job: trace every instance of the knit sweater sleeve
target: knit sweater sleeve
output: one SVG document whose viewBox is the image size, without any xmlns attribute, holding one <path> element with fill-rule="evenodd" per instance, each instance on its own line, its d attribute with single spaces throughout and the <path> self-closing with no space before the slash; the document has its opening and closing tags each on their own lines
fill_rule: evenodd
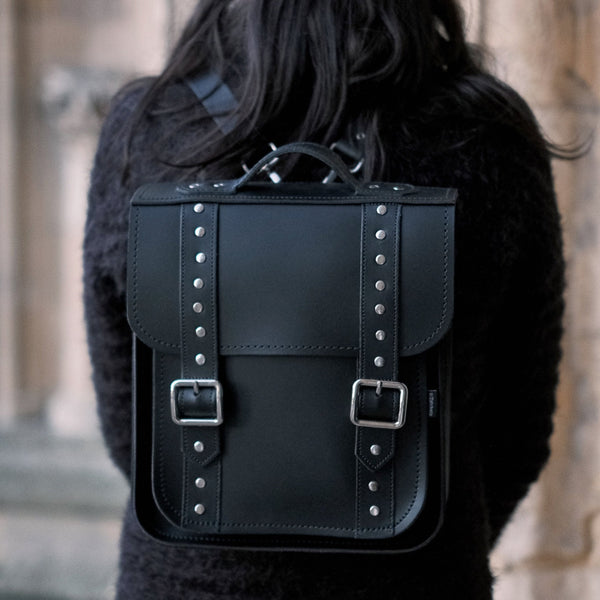
<svg viewBox="0 0 600 600">
<path fill-rule="evenodd" d="M 88 210 L 84 242 L 84 300 L 88 345 L 93 371 L 93 378 L 101 427 L 110 455 L 122 472 L 128 477 L 130 470 L 131 436 L 131 354 L 132 336 L 126 319 L 125 300 L 125 272 L 129 198 L 133 189 L 121 182 L 122 164 L 125 146 L 124 132 L 140 95 L 139 91 L 122 95 L 117 98 L 102 128 L 92 173 L 88 199 Z"/>
<path fill-rule="evenodd" d="M 480 441 L 483 457 L 483 469 L 492 543 L 496 541 L 519 501 L 526 493 L 531 483 L 536 480 L 548 456 L 560 356 L 560 340 L 562 332 L 564 269 L 559 215 L 549 165 L 545 157 L 517 157 L 514 171 L 520 171 L 518 194 L 509 207 L 516 213 L 519 226 L 515 234 L 516 255 L 489 332 L 487 366 L 484 373 L 485 400 L 480 417 Z"/>
</svg>

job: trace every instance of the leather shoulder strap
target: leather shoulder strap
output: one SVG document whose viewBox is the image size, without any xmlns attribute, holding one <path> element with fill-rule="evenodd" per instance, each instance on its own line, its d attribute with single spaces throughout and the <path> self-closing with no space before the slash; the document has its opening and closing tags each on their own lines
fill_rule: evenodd
<svg viewBox="0 0 600 600">
<path fill-rule="evenodd" d="M 214 72 L 208 71 L 191 78 L 186 78 L 184 81 L 198 98 L 207 112 L 224 135 L 230 134 L 236 124 L 236 120 L 233 114 L 236 110 L 239 104 L 233 93 L 227 84 Z"/>
</svg>

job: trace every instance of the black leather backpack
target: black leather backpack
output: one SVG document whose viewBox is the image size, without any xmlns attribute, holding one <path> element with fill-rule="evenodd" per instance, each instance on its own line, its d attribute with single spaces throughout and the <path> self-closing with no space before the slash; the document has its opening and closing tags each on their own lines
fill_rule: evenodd
<svg viewBox="0 0 600 600">
<path fill-rule="evenodd" d="M 128 258 L 128 318 L 134 333 L 134 507 L 142 527 L 155 538 L 171 543 L 238 548 L 368 552 L 405 551 L 424 545 L 440 527 L 447 495 L 454 248 L 455 190 L 386 183 L 360 184 L 336 155 L 323 146 L 298 142 L 272 151 L 239 180 L 147 185 L 132 198 Z M 280 155 L 298 152 L 319 159 L 340 176 L 342 183 L 269 183 L 255 181 L 256 174 Z"/>
</svg>

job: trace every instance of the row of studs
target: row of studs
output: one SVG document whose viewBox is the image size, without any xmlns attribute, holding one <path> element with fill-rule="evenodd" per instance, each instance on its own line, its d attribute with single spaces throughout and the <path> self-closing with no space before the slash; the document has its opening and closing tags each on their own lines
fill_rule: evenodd
<svg viewBox="0 0 600 600">
<path fill-rule="evenodd" d="M 379 484 L 376 480 L 371 480 L 368 484 L 368 488 L 370 492 L 374 493 L 379 490 Z M 369 510 L 370 516 L 377 517 L 380 513 L 380 508 L 376 505 L 372 505 Z M 378 445 L 372 445 L 370 448 L 371 453 L 374 455 L 379 455 L 381 452 L 381 447 Z"/>
<path fill-rule="evenodd" d="M 207 484 L 205 479 L 201 477 L 197 477 L 194 483 L 196 488 L 200 489 L 204 489 Z M 196 441 L 194 444 L 194 450 L 199 453 L 202 453 L 204 450 L 204 444 L 200 441 Z M 197 514 L 201 515 L 205 513 L 205 506 L 200 503 L 195 505 L 194 510 Z"/>
<path fill-rule="evenodd" d="M 387 260 L 386 256 L 383 254 L 376 254 L 375 261 L 377 265 L 382 266 L 386 264 Z M 378 279 L 375 284 L 376 291 L 382 292 L 386 289 L 387 285 L 384 280 Z M 385 304 L 377 303 L 374 308 L 376 314 L 381 315 L 385 314 L 386 310 Z M 375 338 L 379 341 L 384 341 L 387 336 L 386 332 L 379 328 L 375 333 Z M 375 356 L 374 363 L 376 367 L 381 368 L 385 366 L 385 358 L 381 356 Z M 383 229 L 379 229 L 375 234 L 376 239 L 382 241 L 386 239 L 388 233 Z M 385 205 L 379 205 L 376 210 L 377 214 L 382 216 L 386 214 L 388 209 Z"/>
<path fill-rule="evenodd" d="M 207 260 L 207 255 L 203 252 L 198 252 L 195 257 L 196 264 L 205 264 Z M 206 335 L 206 329 L 201 324 L 195 328 L 195 335 L 199 338 L 204 338 Z M 206 234 L 206 227 L 199 226 L 194 229 L 194 235 L 199 238 L 203 238 Z M 200 277 L 196 277 L 193 282 L 194 289 L 203 289 L 205 285 L 205 281 Z M 201 477 L 197 477 L 194 482 L 195 487 L 203 490 L 206 486 L 206 480 Z M 199 366 L 203 366 L 206 362 L 206 356 L 202 353 L 198 353 L 195 357 L 195 361 Z M 192 307 L 194 312 L 198 314 L 204 313 L 204 305 L 200 302 L 195 302 Z M 204 504 L 199 503 L 194 506 L 194 512 L 199 515 L 203 515 L 206 509 Z M 195 451 L 199 453 L 204 452 L 205 447 L 203 442 L 197 440 L 193 446 Z M 194 205 L 194 213 L 201 214 L 204 212 L 205 208 L 201 202 Z"/>
<path fill-rule="evenodd" d="M 384 341 L 388 335 L 384 329 L 377 329 L 375 332 L 375 337 L 377 341 Z M 387 257 L 383 254 L 377 254 L 375 257 L 375 263 L 380 266 L 386 265 Z M 387 286 L 386 282 L 382 279 L 378 279 L 375 284 L 375 289 L 379 292 L 383 292 Z M 383 229 L 378 229 L 374 235 L 377 240 L 382 241 L 387 238 L 387 232 Z M 376 315 L 384 315 L 386 311 L 385 304 L 377 303 L 374 308 Z M 383 368 L 385 365 L 385 358 L 377 355 L 374 359 L 374 365 L 378 368 Z M 374 493 L 379 490 L 379 485 L 377 481 L 371 480 L 368 484 L 368 488 L 370 492 Z M 374 504 L 369 509 L 369 514 L 374 517 L 380 516 L 380 507 Z M 381 454 L 381 446 L 374 444 L 370 446 L 370 451 L 373 456 L 377 456 Z M 386 215 L 388 210 L 386 205 L 381 204 L 376 209 L 376 213 L 381 216 Z"/>
</svg>

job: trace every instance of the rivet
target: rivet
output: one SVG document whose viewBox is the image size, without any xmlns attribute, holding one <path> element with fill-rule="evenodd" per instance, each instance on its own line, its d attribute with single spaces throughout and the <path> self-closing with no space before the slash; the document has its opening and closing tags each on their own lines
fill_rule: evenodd
<svg viewBox="0 0 600 600">
<path fill-rule="evenodd" d="M 206 487 L 206 480 L 200 477 L 198 477 L 195 481 L 195 485 L 196 487 L 201 489 Z"/>
<path fill-rule="evenodd" d="M 195 441 L 193 446 L 195 451 L 199 453 L 201 453 L 203 452 L 205 448 L 203 442 L 199 441 Z"/>
<path fill-rule="evenodd" d="M 204 505 L 200 504 L 196 504 L 193 511 L 199 515 L 201 515 L 205 513 L 205 509 Z"/>
<path fill-rule="evenodd" d="M 384 240 L 386 237 L 386 232 L 383 230 L 378 230 L 375 235 L 375 237 L 379 240 Z"/>
<path fill-rule="evenodd" d="M 372 492 L 377 492 L 379 488 L 378 482 L 376 481 L 370 481 L 368 485 L 369 490 Z"/>
<path fill-rule="evenodd" d="M 384 205 L 379 205 L 376 210 L 377 214 L 381 215 L 385 215 L 387 212 L 387 207 Z"/>
<path fill-rule="evenodd" d="M 201 213 L 203 212 L 205 207 L 204 206 L 202 203 L 199 203 L 195 205 L 193 210 L 197 213 Z"/>
<path fill-rule="evenodd" d="M 382 280 L 378 280 L 375 285 L 375 288 L 379 291 L 381 291 L 385 290 L 386 286 L 385 282 Z"/>
<path fill-rule="evenodd" d="M 198 263 L 202 263 L 206 262 L 206 254 L 201 252 L 196 255 L 196 262 Z"/>
<path fill-rule="evenodd" d="M 385 312 L 385 306 L 382 304 L 377 304 L 374 309 L 377 315 L 383 315 Z"/>
<path fill-rule="evenodd" d="M 202 184 L 197 182 L 196 182 L 188 185 L 188 189 L 195 189 L 201 187 Z"/>
<path fill-rule="evenodd" d="M 205 328 L 200 326 L 201 327 L 197 327 L 195 331 L 196 335 L 196 336 L 201 338 L 206 336 L 206 332 Z"/>
<path fill-rule="evenodd" d="M 384 341 L 386 338 L 386 332 L 383 330 L 378 330 L 375 332 L 375 336 L 378 341 Z"/>
<path fill-rule="evenodd" d="M 379 266 L 384 265 L 386 261 L 386 257 L 384 255 L 380 254 L 376 256 L 375 261 Z"/>
<path fill-rule="evenodd" d="M 193 308 L 192 306 L 194 312 L 199 313 L 203 312 L 203 310 L 204 308 L 202 303 L 198 302 L 197 302 L 193 304 Z"/>
<path fill-rule="evenodd" d="M 219 183 L 214 183 L 213 186 L 215 188 L 219 188 L 224 187 L 225 184 L 221 182 Z"/>
<path fill-rule="evenodd" d="M 374 362 L 375 366 L 380 368 L 384 366 L 385 364 L 385 360 L 383 357 L 379 356 L 377 356 L 374 360 Z"/>
<path fill-rule="evenodd" d="M 200 226 L 195 229 L 195 236 L 198 237 L 202 237 L 204 236 L 206 232 L 205 228 Z"/>
<path fill-rule="evenodd" d="M 368 186 L 370 190 L 371 189 L 379 189 L 380 186 L 377 184 L 372 184 Z"/>
<path fill-rule="evenodd" d="M 196 278 L 193 283 L 193 284 L 196 289 L 200 289 L 204 287 L 204 283 L 203 279 L 199 278 Z"/>
<path fill-rule="evenodd" d="M 375 456 L 379 456 L 380 455 L 382 450 L 380 445 L 375 444 L 371 446 L 370 449 L 371 454 Z"/>
<path fill-rule="evenodd" d="M 197 354 L 199 355 L 196 355 L 195 360 L 196 363 L 201 366 L 205 364 L 206 363 L 206 359 L 205 355 L 201 354 Z"/>
<path fill-rule="evenodd" d="M 376 517 L 380 514 L 380 510 L 378 506 L 374 505 L 370 507 L 369 511 L 370 515 Z"/>
<path fill-rule="evenodd" d="M 398 186 L 394 186 L 393 189 L 395 191 L 403 191 L 403 188 Z"/>
</svg>

